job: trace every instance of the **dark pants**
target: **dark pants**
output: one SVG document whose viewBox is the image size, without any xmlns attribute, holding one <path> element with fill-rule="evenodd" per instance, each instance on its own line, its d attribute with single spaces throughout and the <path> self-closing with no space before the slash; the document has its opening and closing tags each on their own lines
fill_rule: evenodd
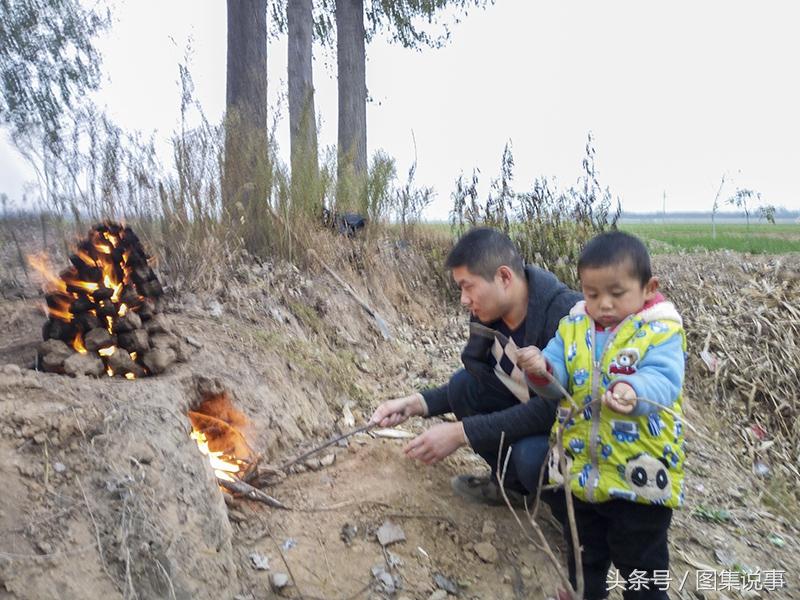
<svg viewBox="0 0 800 600">
<path fill-rule="evenodd" d="M 509 391 L 506 393 L 478 394 L 479 385 L 476 379 L 466 370 L 460 369 L 451 378 L 448 385 L 448 400 L 452 411 L 459 420 L 472 415 L 493 413 L 519 404 L 519 400 Z M 545 434 L 526 437 L 512 442 L 506 441 L 506 445 L 512 444 L 513 446 L 504 482 L 506 488 L 523 493 L 533 493 L 537 487 L 540 470 L 546 458 L 549 447 L 549 436 Z M 502 461 L 498 461 L 498 454 L 496 450 L 478 453 L 491 467 L 493 478 L 497 471 L 499 462 L 502 470 Z M 503 461 L 507 452 L 503 452 Z"/>
<path fill-rule="evenodd" d="M 609 588 L 625 589 L 623 596 L 625 600 L 668 600 L 667 591 L 654 584 L 654 571 L 666 572 L 669 568 L 669 559 L 667 535 L 672 515 L 672 509 L 660 506 L 639 504 L 618 499 L 596 504 L 583 502 L 573 497 L 578 538 L 583 549 L 582 553 L 585 599 L 598 600 L 607 597 Z M 562 523 L 567 544 L 569 574 L 572 585 L 576 586 L 574 557 L 563 491 L 556 494 L 543 495 L 550 505 L 554 515 Z M 618 571 L 619 577 L 607 575 L 612 562 Z M 663 583 L 660 587 L 666 587 L 665 574 L 655 579 Z M 627 582 L 626 586 L 611 584 L 623 580 Z M 645 589 L 641 582 L 645 582 L 650 589 Z M 630 577 L 635 570 L 635 577 Z"/>
</svg>

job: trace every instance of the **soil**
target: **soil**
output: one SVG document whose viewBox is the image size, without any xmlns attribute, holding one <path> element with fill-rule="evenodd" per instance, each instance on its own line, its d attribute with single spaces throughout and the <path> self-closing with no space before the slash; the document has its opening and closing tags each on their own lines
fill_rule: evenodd
<svg viewBox="0 0 800 600">
<path fill-rule="evenodd" d="M 559 580 L 554 568 L 507 508 L 478 505 L 454 496 L 448 481 L 455 474 L 485 470 L 483 463 L 465 448 L 433 468 L 412 462 L 401 453 L 406 440 L 359 434 L 319 455 L 335 455 L 329 467 L 316 460 L 265 489 L 291 508 L 284 511 L 246 500 L 225 498 L 207 461 L 191 438 L 187 411 L 198 402 L 204 389 L 225 389 L 249 419 L 248 440 L 265 464 L 278 464 L 332 435 L 363 423 L 380 401 L 445 381 L 459 363 L 459 350 L 466 337 L 466 319 L 454 303 L 431 291 L 436 274 L 408 248 L 387 258 L 388 268 L 373 276 L 334 265 L 390 324 L 393 340 L 384 341 L 369 316 L 329 276 L 286 263 L 244 266 L 221 294 L 172 293 L 167 317 L 191 350 L 188 361 L 159 376 L 132 381 L 65 377 L 32 370 L 43 321 L 34 284 L 24 283 L 0 303 L 0 599 L 77 598 L 442 598 L 447 587 L 462 598 L 544 598 L 553 594 Z M 733 425 L 713 417 L 698 397 L 690 400 L 687 417 L 701 433 L 689 433 L 687 507 L 675 513 L 671 530 L 672 598 L 798 598 L 798 525 L 794 506 L 776 507 L 768 501 L 765 479 L 754 474 L 737 448 Z M 785 586 L 775 591 L 696 590 L 697 571 L 729 572 L 780 573 Z M 562 565 L 564 558 L 560 532 L 545 508 L 537 519 Z M 382 547 L 376 533 L 388 520 L 401 529 L 404 539 Z M 412 433 L 423 431 L 431 422 L 415 418 L 398 429 Z M 288 585 L 277 590 L 282 574 L 288 575 Z"/>
</svg>

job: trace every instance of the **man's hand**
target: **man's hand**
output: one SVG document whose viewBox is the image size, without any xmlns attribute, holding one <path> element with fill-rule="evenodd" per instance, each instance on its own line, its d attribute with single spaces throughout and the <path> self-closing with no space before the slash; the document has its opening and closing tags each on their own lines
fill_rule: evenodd
<svg viewBox="0 0 800 600">
<path fill-rule="evenodd" d="M 618 413 L 623 414 L 628 414 L 633 411 L 637 403 L 636 393 L 633 387 L 624 382 L 620 382 L 613 385 L 612 390 L 606 392 L 603 396 L 602 401 L 605 406 Z"/>
<path fill-rule="evenodd" d="M 524 371 L 526 375 L 540 378 L 545 376 L 547 372 L 547 361 L 539 349 L 534 346 L 527 346 L 517 350 L 517 366 Z"/>
<path fill-rule="evenodd" d="M 427 465 L 435 464 L 451 454 L 460 447 L 467 444 L 462 422 L 444 423 L 435 425 L 408 443 L 404 449 L 405 454 L 410 458 L 419 460 Z"/>
<path fill-rule="evenodd" d="M 424 416 L 425 412 L 424 403 L 424 399 L 420 393 L 416 393 L 408 396 L 383 402 L 374 412 L 369 422 L 377 424 L 381 427 L 392 427 L 401 423 L 413 416 Z"/>
</svg>

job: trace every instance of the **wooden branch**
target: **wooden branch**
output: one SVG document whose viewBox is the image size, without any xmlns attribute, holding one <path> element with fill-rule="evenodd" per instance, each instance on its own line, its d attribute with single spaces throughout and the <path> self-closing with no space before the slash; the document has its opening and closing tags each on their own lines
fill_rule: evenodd
<svg viewBox="0 0 800 600">
<path fill-rule="evenodd" d="M 278 468 L 281 471 L 285 471 L 290 467 L 297 463 L 298 463 L 328 447 L 342 440 L 352 436 L 358 433 L 365 432 L 372 429 L 377 426 L 377 423 L 369 423 L 353 430 L 337 436 L 318 446 L 304 453 L 297 457 L 286 462 Z"/>
<path fill-rule="evenodd" d="M 287 506 L 278 500 L 271 496 L 245 482 L 240 480 L 230 481 L 221 478 L 217 478 L 218 484 L 233 493 L 240 495 L 248 499 L 261 502 L 275 508 L 290 510 Z"/>
</svg>

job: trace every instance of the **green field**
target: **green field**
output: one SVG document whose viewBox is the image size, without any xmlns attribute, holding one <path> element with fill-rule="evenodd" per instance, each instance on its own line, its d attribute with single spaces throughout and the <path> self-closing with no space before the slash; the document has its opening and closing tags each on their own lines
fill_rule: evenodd
<svg viewBox="0 0 800 600">
<path fill-rule="evenodd" d="M 754 223 L 750 225 L 725 223 L 716 225 L 716 237 L 712 236 L 711 222 L 697 223 L 639 223 L 621 222 L 619 228 L 634 234 L 649 242 L 651 253 L 667 253 L 679 251 L 728 250 L 751 253 L 778 254 L 793 252 L 800 252 L 800 224 L 786 223 L 773 224 L 763 223 Z M 450 227 L 446 222 L 425 223 L 425 229 L 447 235 L 450 231 Z"/>
<path fill-rule="evenodd" d="M 646 240 L 656 242 L 649 245 L 654 253 L 667 253 L 678 249 L 691 251 L 698 250 L 717 250 L 726 249 L 742 252 L 777 254 L 791 252 L 800 252 L 800 224 L 769 224 L 763 223 L 751 224 L 749 228 L 743 224 L 718 224 L 716 228 L 716 237 L 712 237 L 711 223 L 620 223 L 620 229 L 630 232 Z"/>
</svg>

